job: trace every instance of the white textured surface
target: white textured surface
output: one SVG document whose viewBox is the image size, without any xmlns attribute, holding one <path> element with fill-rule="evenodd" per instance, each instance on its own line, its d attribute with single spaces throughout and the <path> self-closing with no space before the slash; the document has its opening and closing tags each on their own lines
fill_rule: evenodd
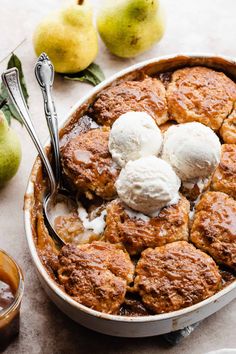
<svg viewBox="0 0 236 354">
<path fill-rule="evenodd" d="M 25 130 L 14 121 L 13 125 L 21 137 L 23 152 L 23 158 L 20 169 L 17 175 L 0 194 L 0 225 L 1 229 L 0 246 L 14 256 L 22 267 L 26 278 L 26 286 L 21 315 L 21 332 L 19 338 L 5 351 L 10 354 L 20 353 L 33 354 L 45 353 L 66 354 L 114 353 L 121 354 L 131 353 L 140 354 L 164 353 L 177 354 L 200 354 L 225 347 L 236 348 L 235 330 L 236 326 L 236 300 L 232 303 L 205 321 L 186 339 L 175 347 L 169 347 L 162 338 L 126 339 L 112 338 L 92 332 L 74 323 L 62 314 L 47 298 L 39 283 L 29 256 L 24 234 L 22 206 L 24 191 L 26 187 L 28 176 L 36 153 Z M 96 62 L 101 65 L 107 77 L 121 69 L 139 61 L 156 56 L 184 52 L 207 52 L 235 56 L 235 26 L 236 0 L 163 0 L 167 11 L 168 24 L 166 34 L 161 43 L 157 45 L 150 51 L 134 59 L 126 60 L 119 59 L 109 54 L 102 44 Z M 46 125 L 44 120 L 41 93 L 33 76 L 33 66 L 36 59 L 31 44 L 32 30 L 37 22 L 53 8 L 57 8 L 66 3 L 66 0 L 41 0 L 37 1 L 27 0 L 0 0 L 1 12 L 0 31 L 1 35 L 0 62 L 22 39 L 26 38 L 25 42 L 16 52 L 22 60 L 27 84 L 30 94 L 30 109 L 37 130 L 42 141 L 46 140 L 47 134 Z M 60 78 L 56 78 L 54 93 L 60 120 L 75 102 L 79 98 L 90 89 L 89 85 L 64 81 Z M 7 59 L 0 64 L 0 71 L 6 68 Z M 98 8 L 100 1 L 92 0 Z"/>
<path fill-rule="evenodd" d="M 161 157 L 171 165 L 179 177 L 183 181 L 189 181 L 200 178 L 206 178 L 211 175 L 220 161 L 221 147 L 220 140 L 213 130 L 198 122 L 191 122 L 189 123 L 181 124 L 172 126 L 165 132 L 164 137 L 163 148 Z"/>
<path fill-rule="evenodd" d="M 162 135 L 153 118 L 148 114 L 144 112 L 127 112 L 119 117 L 112 126 L 109 137 L 109 150 L 114 161 L 118 163 L 123 168 L 127 162 L 131 160 L 136 160 L 142 157 L 153 155 L 158 156 L 162 146 Z"/>
<path fill-rule="evenodd" d="M 136 160 L 128 162 L 122 169 L 115 183 L 118 195 L 122 201 L 131 208 L 149 216 L 157 216 L 162 208 L 177 203 L 179 199 L 179 190 L 181 182 L 170 165 L 165 161 L 155 156 L 147 156 Z"/>
</svg>

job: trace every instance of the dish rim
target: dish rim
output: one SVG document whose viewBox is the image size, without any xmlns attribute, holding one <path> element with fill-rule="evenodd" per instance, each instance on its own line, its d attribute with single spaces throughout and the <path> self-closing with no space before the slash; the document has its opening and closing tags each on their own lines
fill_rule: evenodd
<svg viewBox="0 0 236 354">
<path fill-rule="evenodd" d="M 175 319 L 196 311 L 210 303 L 215 302 L 222 297 L 236 288 L 236 280 L 212 296 L 200 302 L 188 307 L 179 310 L 161 314 L 133 317 L 129 316 L 115 315 L 101 312 L 94 310 L 79 303 L 72 299 L 71 296 L 64 292 L 54 280 L 50 276 L 42 263 L 38 254 L 31 228 L 31 216 L 30 209 L 31 203 L 26 202 L 28 198 L 33 196 L 34 190 L 34 184 L 31 179 L 33 170 L 38 157 L 36 157 L 31 171 L 29 177 L 26 189 L 24 203 L 24 222 L 26 237 L 31 256 L 31 257 L 38 272 L 45 281 L 48 287 L 60 298 L 73 307 L 93 317 L 101 318 L 107 320 L 121 322 L 144 323 L 155 322 L 165 320 Z M 163 61 L 180 58 L 183 57 L 195 59 L 200 58 L 217 59 L 222 59 L 232 64 L 236 67 L 236 61 L 232 58 L 224 55 L 205 53 L 188 53 L 180 54 L 176 53 L 174 54 L 157 57 L 139 62 L 119 71 L 103 81 L 98 85 L 90 90 L 74 104 L 65 117 L 59 124 L 59 130 L 61 130 L 70 120 L 73 114 L 88 100 L 95 95 L 101 90 L 119 78 L 143 67 Z M 50 140 L 49 136 L 44 144 L 43 143 L 44 148 L 49 145 Z"/>
</svg>

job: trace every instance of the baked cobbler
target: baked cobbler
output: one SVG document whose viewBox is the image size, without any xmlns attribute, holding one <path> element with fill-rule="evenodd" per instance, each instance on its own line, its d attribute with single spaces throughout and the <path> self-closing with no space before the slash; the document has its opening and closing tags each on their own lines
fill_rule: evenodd
<svg viewBox="0 0 236 354">
<path fill-rule="evenodd" d="M 206 192 L 201 198 L 196 207 L 195 215 L 191 231 L 190 239 L 197 247 L 210 254 L 215 260 L 215 261 L 236 271 L 236 201 L 225 193 L 219 192 Z"/>
<path fill-rule="evenodd" d="M 236 84 L 222 72 L 200 66 L 182 68 L 169 73 L 159 73 L 152 76 L 139 72 L 136 78 L 116 82 L 99 92 L 92 100 L 82 114 L 75 114 L 61 132 L 61 158 L 63 183 L 76 195 L 79 208 L 66 215 L 60 214 L 55 217 L 55 229 L 67 244 L 60 251 L 54 244 L 44 223 L 42 208 L 42 196 L 48 184 L 41 168 L 35 180 L 35 203 L 32 213 L 32 225 L 35 232 L 35 241 L 40 258 L 51 276 L 75 301 L 100 312 L 128 316 L 141 316 L 174 311 L 194 304 L 211 296 L 235 279 L 236 265 L 236 147 L 235 113 Z M 157 149 L 151 149 L 150 136 L 156 136 Z M 124 130 L 120 118 L 128 120 L 129 134 Z M 145 129 L 140 129 L 140 120 Z M 137 148 L 139 153 L 131 153 Z M 126 144 L 126 139 L 130 139 L 130 143 Z M 117 139 L 117 132 L 122 135 Z M 144 120 L 148 116 L 149 123 Z"/>
<path fill-rule="evenodd" d="M 102 91 L 98 96 L 92 107 L 92 114 L 95 121 L 102 125 L 111 126 L 118 117 L 123 114 L 130 111 L 144 111 L 150 114 L 151 117 L 156 121 L 157 125 L 163 124 L 168 120 L 166 96 L 166 91 L 162 82 L 155 78 L 148 77 L 140 81 L 129 81 L 123 82 L 113 87 L 110 87 Z"/>
<path fill-rule="evenodd" d="M 197 249 L 192 245 L 185 241 L 176 241 L 160 247 L 146 249 L 142 254 L 137 264 L 136 268 L 135 287 L 141 296 L 145 305 L 155 313 L 163 313 L 177 310 L 194 304 L 212 295 L 221 288 L 221 276 L 217 266 L 212 258 L 205 253 Z"/>
<path fill-rule="evenodd" d="M 109 200 L 116 195 L 116 191 L 114 185 L 115 180 L 118 175 L 120 169 L 112 159 L 108 149 L 109 129 L 103 128 L 99 128 L 97 129 L 93 129 L 79 135 L 68 141 L 68 142 L 63 148 L 61 152 L 61 158 L 63 171 L 70 183 L 77 189 L 85 192 L 88 197 L 93 194 Z"/>
<path fill-rule="evenodd" d="M 129 255 L 117 246 L 104 242 L 94 241 L 93 243 L 76 246 L 71 243 L 63 247 L 59 255 L 58 278 L 60 283 L 64 286 L 66 291 L 77 301 L 85 305 L 98 311 L 110 313 L 116 313 L 124 301 L 127 286 L 133 281 L 134 266 L 130 259 Z"/>
<path fill-rule="evenodd" d="M 223 192 L 235 198 L 236 198 L 236 144 L 223 144 L 221 151 L 221 159 L 219 164 L 214 173 L 212 178 L 212 182 L 211 186 L 213 190 Z"/>
<path fill-rule="evenodd" d="M 117 199 L 109 203 L 107 207 L 106 227 L 104 233 L 105 240 L 114 243 L 121 243 L 131 255 L 139 254 L 148 247 L 152 247 L 161 246 L 167 243 L 182 240 L 188 240 L 189 232 L 188 222 L 189 217 L 190 205 L 189 201 L 182 195 L 177 204 L 166 207 L 162 209 L 158 216 L 150 218 L 140 213 L 136 213 L 124 205 L 122 201 Z"/>
<path fill-rule="evenodd" d="M 225 143 L 232 144 L 236 144 L 236 109 L 234 105 L 234 108 L 232 112 L 228 117 L 229 118 L 225 119 L 219 131 L 220 135 Z"/>
<path fill-rule="evenodd" d="M 171 81 L 167 89 L 167 97 L 169 116 L 179 123 L 183 123 L 196 121 L 208 126 L 214 130 L 219 130 L 224 120 L 229 116 L 233 109 L 236 98 L 236 84 L 223 73 L 204 67 L 194 67 L 192 68 L 186 68 L 178 70 L 173 73 Z"/>
</svg>

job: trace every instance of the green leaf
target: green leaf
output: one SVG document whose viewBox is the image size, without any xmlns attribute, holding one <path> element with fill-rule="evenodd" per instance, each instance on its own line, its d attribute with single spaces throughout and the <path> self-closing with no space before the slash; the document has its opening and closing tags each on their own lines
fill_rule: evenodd
<svg viewBox="0 0 236 354">
<path fill-rule="evenodd" d="M 11 117 L 11 113 L 8 106 L 7 100 L 0 94 L 0 110 L 4 113 L 5 117 L 7 120 L 9 125 L 10 125 Z"/>
<path fill-rule="evenodd" d="M 10 101 L 11 100 L 9 100 L 7 105 L 9 109 L 9 110 L 11 113 L 12 117 L 18 121 L 22 126 L 23 124 L 22 119 L 21 117 L 16 110 L 14 106 Z"/>
<path fill-rule="evenodd" d="M 15 118 L 18 121 L 22 124 L 23 124 L 22 120 L 20 116 L 14 107 L 14 106 L 10 100 L 6 89 L 2 82 L 1 85 L 0 99 L 7 99 L 7 103 L 2 107 L 2 111 L 3 111 L 9 124 L 11 123 L 11 117 Z M 20 59 L 13 53 L 10 58 L 8 62 L 7 69 L 9 69 L 13 67 L 17 68 L 19 72 L 19 77 L 20 83 L 24 97 L 28 107 L 28 97 L 29 97 L 24 78 L 24 76 Z"/>
<path fill-rule="evenodd" d="M 11 117 L 12 117 L 18 121 L 22 126 L 23 124 L 22 120 L 20 116 L 16 110 L 14 106 L 9 98 L 7 91 L 4 85 L 2 83 L 1 85 L 1 93 L 0 97 L 4 98 L 2 99 L 7 99 L 7 102 L 2 109 L 2 110 L 6 116 L 6 113 L 8 117 L 6 117 L 8 120 L 9 126 L 11 123 Z"/>
<path fill-rule="evenodd" d="M 1 110 L 4 114 L 5 118 L 6 118 L 9 125 L 10 125 L 11 121 L 11 117 L 12 115 L 10 110 L 8 104 L 5 104 L 1 109 Z"/>
<path fill-rule="evenodd" d="M 3 84 L 2 82 L 1 84 L 1 91 L 0 95 L 1 99 L 5 99 L 8 100 L 8 96 L 9 97 L 6 89 L 4 85 Z"/>
<path fill-rule="evenodd" d="M 65 74 L 64 77 L 66 79 L 75 81 L 86 82 L 91 84 L 95 86 L 104 80 L 105 77 L 103 72 L 99 66 L 98 64 L 92 63 L 84 70 L 77 73 L 71 74 Z"/>
<path fill-rule="evenodd" d="M 94 78 L 97 82 L 97 84 L 101 82 L 105 79 L 105 76 L 102 70 L 99 65 L 98 65 L 94 63 L 90 64 L 90 66 L 86 69 L 84 70 L 86 71 L 92 75 L 94 76 Z"/>
<path fill-rule="evenodd" d="M 0 111 L 1 109 L 7 102 L 7 100 L 1 96 L 1 93 L 0 96 Z"/>
<path fill-rule="evenodd" d="M 25 81 L 23 71 L 21 62 L 19 58 L 13 53 L 10 58 L 8 62 L 7 69 L 9 69 L 15 67 L 18 69 L 19 73 L 19 78 L 23 94 L 27 104 L 28 106 L 28 99 L 29 97 Z"/>
</svg>

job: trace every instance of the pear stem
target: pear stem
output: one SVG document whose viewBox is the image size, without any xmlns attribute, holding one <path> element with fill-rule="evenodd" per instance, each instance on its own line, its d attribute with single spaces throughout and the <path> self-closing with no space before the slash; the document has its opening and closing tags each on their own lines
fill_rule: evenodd
<svg viewBox="0 0 236 354">
<path fill-rule="evenodd" d="M 7 100 L 5 99 L 1 102 L 0 103 L 0 110 L 7 102 Z"/>
<path fill-rule="evenodd" d="M 85 0 L 78 0 L 78 5 L 83 5 L 84 1 Z"/>
</svg>

